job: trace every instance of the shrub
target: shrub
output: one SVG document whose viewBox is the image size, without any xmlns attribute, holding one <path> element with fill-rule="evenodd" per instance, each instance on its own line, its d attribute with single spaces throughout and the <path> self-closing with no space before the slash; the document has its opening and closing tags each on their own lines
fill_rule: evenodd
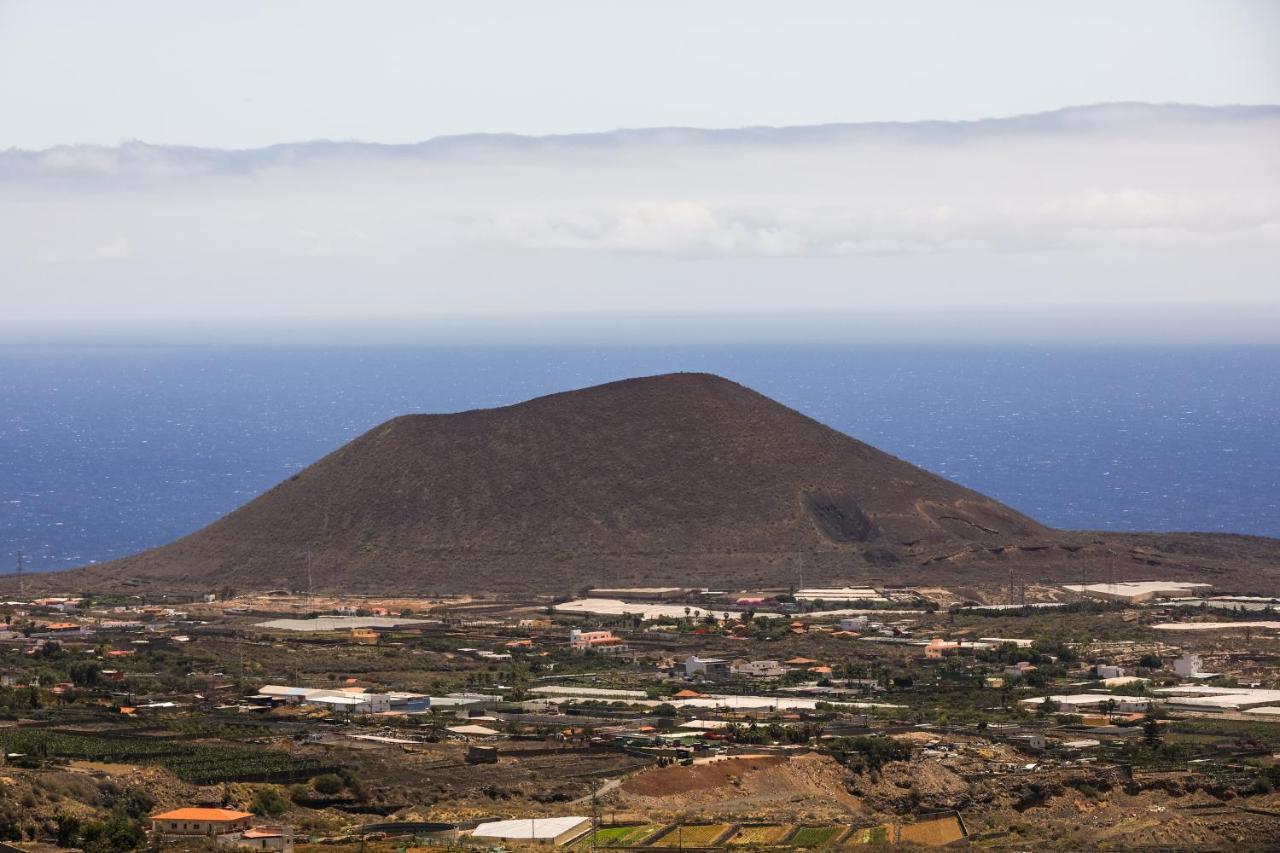
<svg viewBox="0 0 1280 853">
<path fill-rule="evenodd" d="M 342 791 L 345 786 L 341 777 L 333 773 L 328 773 L 315 778 L 312 783 L 316 791 L 322 795 L 331 796 L 335 795 Z"/>
<path fill-rule="evenodd" d="M 264 786 L 255 789 L 250 806 L 250 811 L 261 816 L 277 816 L 287 810 L 288 804 L 277 788 Z"/>
</svg>

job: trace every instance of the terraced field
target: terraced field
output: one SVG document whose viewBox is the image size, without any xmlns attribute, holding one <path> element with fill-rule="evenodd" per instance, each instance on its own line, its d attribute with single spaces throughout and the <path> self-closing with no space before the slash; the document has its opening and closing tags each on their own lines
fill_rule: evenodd
<svg viewBox="0 0 1280 853">
<path fill-rule="evenodd" d="M 856 830 L 848 839 L 848 844 L 873 844 L 882 845 L 888 843 L 892 837 L 891 828 L 888 824 Z"/>
<path fill-rule="evenodd" d="M 728 840 L 729 845 L 781 845 L 794 827 L 785 825 L 766 825 L 744 826 Z"/>
<path fill-rule="evenodd" d="M 686 847 L 699 847 L 710 846 L 730 829 L 731 825 L 724 823 L 715 824 L 691 824 L 681 826 L 663 836 L 662 842 L 664 847 L 674 844 Z"/>
<path fill-rule="evenodd" d="M 641 844 L 661 828 L 661 824 L 639 824 L 635 825 L 605 826 L 598 828 L 596 835 L 596 845 L 602 847 L 626 847 Z M 583 849 L 589 849 L 592 842 L 592 837 L 590 833 L 577 845 Z"/>
<path fill-rule="evenodd" d="M 910 824 L 903 824 L 900 828 L 900 841 L 905 842 L 910 842 L 923 845 L 943 845 L 961 840 L 965 837 L 959 821 L 954 815 Z"/>
<path fill-rule="evenodd" d="M 804 826 L 798 830 L 789 842 L 790 846 L 797 847 L 815 847 L 830 843 L 845 829 L 841 826 Z"/>
</svg>

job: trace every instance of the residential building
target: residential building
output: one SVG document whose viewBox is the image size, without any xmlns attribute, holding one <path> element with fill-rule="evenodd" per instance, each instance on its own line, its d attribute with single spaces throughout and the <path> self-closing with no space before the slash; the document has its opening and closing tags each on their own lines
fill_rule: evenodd
<svg viewBox="0 0 1280 853">
<path fill-rule="evenodd" d="M 352 642 L 356 644 L 374 645 L 378 643 L 379 635 L 374 629 L 367 627 L 358 627 L 350 629 L 350 637 Z"/>
<path fill-rule="evenodd" d="M 628 648 L 620 637 L 618 637 L 608 630 L 592 631 L 583 631 L 579 629 L 572 629 L 570 633 L 569 642 L 571 648 L 577 651 L 600 653 L 615 653 L 626 652 Z"/>
<path fill-rule="evenodd" d="M 955 641 L 946 641 L 937 637 L 933 637 L 925 647 L 925 657 L 929 659 L 937 659 L 941 658 L 945 655 L 957 654 L 961 645 Z"/>
<path fill-rule="evenodd" d="M 293 831 L 291 827 L 276 825 L 269 826 L 262 825 L 252 827 L 240 834 L 239 839 L 235 841 L 234 846 L 244 848 L 278 851 L 282 853 L 291 853 L 294 847 L 293 838 Z"/>
<path fill-rule="evenodd" d="M 690 656 L 684 663 L 685 674 L 687 678 L 701 678 L 707 680 L 720 680 L 729 678 L 731 673 L 728 661 L 716 658 L 700 658 L 696 656 Z"/>
<path fill-rule="evenodd" d="M 152 832 L 161 838 L 173 838 L 197 836 L 203 836 L 216 838 L 242 832 L 249 829 L 253 815 L 248 812 L 216 808 L 181 808 L 151 816 Z"/>
<path fill-rule="evenodd" d="M 786 674 L 787 668 L 778 661 L 774 660 L 760 660 L 756 661 L 736 661 L 731 668 L 731 673 L 756 678 L 775 678 Z"/>
<path fill-rule="evenodd" d="M 1193 678 L 1201 674 L 1203 670 L 1203 663 L 1201 658 L 1197 654 L 1187 653 L 1175 660 L 1173 666 L 1175 674 L 1184 678 Z"/>
</svg>

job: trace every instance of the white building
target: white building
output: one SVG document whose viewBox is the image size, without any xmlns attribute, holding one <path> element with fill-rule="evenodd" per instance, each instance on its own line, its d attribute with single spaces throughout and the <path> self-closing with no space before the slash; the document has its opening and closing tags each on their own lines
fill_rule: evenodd
<svg viewBox="0 0 1280 853">
<path fill-rule="evenodd" d="M 696 656 L 690 656 L 684 663 L 685 674 L 687 678 L 699 677 L 712 680 L 726 678 L 730 675 L 730 666 L 726 660 L 717 658 L 709 658 L 703 659 Z"/>
<path fill-rule="evenodd" d="M 1082 694 L 1053 695 L 1046 697 L 1037 697 L 1020 700 L 1019 704 L 1024 708 L 1031 711 L 1039 709 L 1047 698 L 1055 704 L 1058 711 L 1064 713 L 1076 713 L 1087 710 L 1098 710 L 1104 707 L 1111 701 L 1115 702 L 1114 710 L 1123 713 L 1145 712 L 1151 704 L 1151 700 L 1135 697 L 1115 694 L 1088 693 Z"/>
<path fill-rule="evenodd" d="M 1193 678 L 1199 676 L 1203 671 L 1203 663 L 1201 658 L 1197 654 L 1187 653 L 1175 660 L 1173 666 L 1175 674 L 1184 678 Z"/>
<path fill-rule="evenodd" d="M 472 838 L 488 840 L 558 845 L 562 845 L 584 836 L 591 829 L 591 821 L 589 817 L 567 816 L 565 817 L 517 819 L 488 822 L 479 825 L 471 832 Z"/>
<path fill-rule="evenodd" d="M 1154 692 L 1163 696 L 1167 707 L 1174 709 L 1208 711 L 1243 711 L 1258 707 L 1280 704 L 1280 690 L 1247 688 L 1226 688 L 1192 685 L 1171 688 L 1158 688 Z"/>
<path fill-rule="evenodd" d="M 731 671 L 735 674 L 756 678 L 771 678 L 782 677 L 789 670 L 778 661 L 774 660 L 759 660 L 757 661 L 740 661 L 731 666 Z"/>
<path fill-rule="evenodd" d="M 277 685 L 265 685 L 258 692 L 259 697 L 289 704 L 302 704 L 345 713 L 369 714 L 391 711 L 391 697 L 387 694 L 368 693 L 362 688 L 331 689 L 296 687 Z"/>
<path fill-rule="evenodd" d="M 1094 667 L 1096 677 L 1103 679 L 1107 679 L 1123 677 L 1124 673 L 1123 669 L 1119 666 L 1099 664 Z"/>
</svg>

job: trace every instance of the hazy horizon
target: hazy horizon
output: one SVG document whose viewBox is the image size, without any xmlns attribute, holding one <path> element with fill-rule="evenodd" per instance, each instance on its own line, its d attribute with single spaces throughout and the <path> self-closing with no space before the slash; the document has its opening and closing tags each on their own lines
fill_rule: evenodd
<svg viewBox="0 0 1280 853">
<path fill-rule="evenodd" d="M 817 316 L 820 335 L 859 342 L 892 333 L 912 339 L 1035 339 L 1280 342 L 1274 270 L 1280 262 L 1280 108 L 1113 104 L 974 122 L 878 123 L 728 130 L 654 129 L 552 137 L 468 136 L 405 146 L 314 142 L 235 152 L 136 144 L 0 152 L 0 278 L 10 283 L 0 334 L 9 339 L 85 325 L 106 336 L 163 323 L 215 325 L 373 324 L 377 318 L 420 318 L 426 328 L 497 325 L 528 341 L 546 335 L 535 323 L 573 331 L 585 316 L 633 334 L 649 320 L 654 341 L 685 332 L 658 328 L 661 319 L 693 318 L 708 331 L 736 322 L 767 340 L 808 337 Z M 946 320 L 949 314 L 970 318 L 964 329 Z"/>
</svg>

